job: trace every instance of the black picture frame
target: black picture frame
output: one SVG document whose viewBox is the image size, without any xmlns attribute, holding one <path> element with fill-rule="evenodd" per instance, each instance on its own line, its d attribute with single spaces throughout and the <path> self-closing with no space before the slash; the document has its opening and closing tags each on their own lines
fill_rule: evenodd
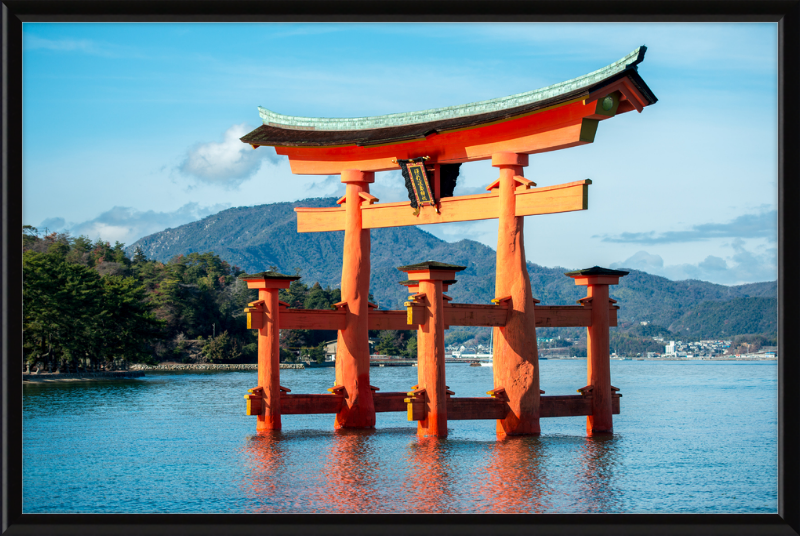
<svg viewBox="0 0 800 536">
<path fill-rule="evenodd" d="M 505 534 L 670 535 L 800 535 L 800 404 L 794 397 L 793 386 L 800 385 L 800 348 L 791 331 L 799 316 L 791 299 L 800 295 L 787 255 L 796 243 L 800 226 L 791 204 L 797 200 L 800 180 L 800 79 L 800 0 L 778 1 L 701 0 L 693 1 L 474 1 L 266 1 L 61 1 L 7 0 L 2 5 L 2 199 L 0 210 L 0 248 L 3 252 L 0 285 L 2 364 L 0 371 L 0 398 L 2 402 L 2 479 L 0 490 L 0 530 L 7 535 L 192 534 L 253 534 L 259 531 L 284 535 L 343 534 L 421 535 L 447 533 L 466 535 L 500 532 Z M 124 21 L 128 22 L 285 21 L 376 22 L 392 21 L 547 22 L 777 22 L 779 30 L 778 273 L 779 310 L 778 407 L 779 500 L 777 514 L 642 514 L 438 515 L 364 514 L 360 515 L 230 514 L 22 514 L 22 384 L 18 359 L 21 347 L 22 155 L 22 23 L 48 21 Z"/>
</svg>

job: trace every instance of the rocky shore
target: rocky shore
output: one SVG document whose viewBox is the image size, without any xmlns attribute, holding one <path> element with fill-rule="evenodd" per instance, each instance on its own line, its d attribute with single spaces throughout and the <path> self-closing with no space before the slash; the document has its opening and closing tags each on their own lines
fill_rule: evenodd
<svg viewBox="0 0 800 536">
<path fill-rule="evenodd" d="M 257 371 L 259 365 L 255 364 L 161 364 L 154 366 L 137 364 L 129 366 L 131 370 L 140 371 L 241 371 L 248 370 Z M 281 369 L 304 369 L 305 367 L 302 363 L 296 364 L 289 364 L 283 363 L 279 365 Z"/>
</svg>

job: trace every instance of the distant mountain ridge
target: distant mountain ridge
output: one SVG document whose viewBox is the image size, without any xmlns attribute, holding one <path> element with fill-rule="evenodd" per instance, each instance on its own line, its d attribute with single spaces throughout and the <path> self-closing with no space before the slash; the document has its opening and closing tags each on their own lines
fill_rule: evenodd
<svg viewBox="0 0 800 536">
<path fill-rule="evenodd" d="M 212 251 L 228 262 L 253 274 L 274 265 L 280 271 L 293 274 L 299 270 L 304 282 L 310 285 L 315 282 L 336 288 L 340 285 L 343 250 L 343 232 L 297 233 L 295 206 L 320 207 L 335 206 L 336 198 L 313 198 L 290 203 L 279 203 L 228 209 L 198 221 L 146 236 L 125 249 L 130 256 L 138 246 L 149 257 L 165 262 L 180 254 Z M 458 283 L 448 290 L 455 302 L 488 303 L 494 297 L 495 250 L 473 240 L 463 240 L 453 243 L 446 242 L 415 226 L 371 230 L 371 273 L 370 288 L 381 308 L 400 309 L 407 296 L 406 288 L 398 284 L 405 276 L 396 267 L 426 260 L 433 260 L 467 266 L 466 270 L 457 274 Z M 723 302 L 745 298 L 751 299 L 738 302 L 740 315 L 769 313 L 762 300 L 777 298 L 777 281 L 728 286 L 695 280 L 674 281 L 630 268 L 630 273 L 611 289 L 611 295 L 620 304 L 619 323 L 644 321 L 666 327 L 673 326 L 688 334 L 692 322 L 675 324 L 688 313 L 705 302 Z M 528 268 L 534 297 L 549 305 L 570 305 L 585 295 L 585 288 L 577 286 L 563 273 L 576 268 L 544 267 L 528 262 Z M 767 326 L 776 324 L 764 319 L 740 325 Z M 704 304 L 703 315 L 710 315 L 714 309 Z"/>
</svg>

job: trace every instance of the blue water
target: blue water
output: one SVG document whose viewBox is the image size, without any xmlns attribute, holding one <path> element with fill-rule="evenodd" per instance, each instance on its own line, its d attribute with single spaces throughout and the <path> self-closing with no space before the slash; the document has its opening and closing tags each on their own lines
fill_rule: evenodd
<svg viewBox="0 0 800 536">
<path fill-rule="evenodd" d="M 419 439 L 405 413 L 380 413 L 375 431 L 333 431 L 333 415 L 283 416 L 283 431 L 260 436 L 255 433 L 255 417 L 244 416 L 246 390 L 256 385 L 256 372 L 182 373 L 149 373 L 142 379 L 25 385 L 24 389 L 23 468 L 23 509 L 25 513 L 101 512 L 105 513 L 398 512 L 551 513 L 602 512 L 657 513 L 773 513 L 777 511 L 777 368 L 775 362 L 674 362 L 612 361 L 612 384 L 622 389 L 621 414 L 613 416 L 615 432 L 612 438 L 593 439 L 585 437 L 585 417 L 541 419 L 542 436 L 497 441 L 494 421 L 450 421 L 448 439 Z M 541 384 L 547 395 L 572 394 L 586 383 L 586 361 L 541 361 Z M 483 396 L 492 386 L 492 368 L 450 364 L 446 368 L 447 383 L 457 396 Z M 333 369 L 281 370 L 281 383 L 296 393 L 324 393 L 333 383 Z M 371 368 L 371 383 L 386 391 L 406 391 L 416 382 L 416 367 Z"/>
</svg>

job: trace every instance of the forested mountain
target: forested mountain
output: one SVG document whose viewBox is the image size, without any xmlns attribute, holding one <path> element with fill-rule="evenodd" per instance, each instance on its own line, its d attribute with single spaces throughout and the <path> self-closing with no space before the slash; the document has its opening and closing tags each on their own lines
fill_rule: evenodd
<svg viewBox="0 0 800 536">
<path fill-rule="evenodd" d="M 687 312 L 679 319 L 668 327 L 672 332 L 678 334 L 686 333 L 703 338 L 721 337 L 728 338 L 741 334 L 754 334 L 777 333 L 777 302 L 776 298 L 754 297 L 738 298 L 721 302 L 706 301 Z"/>
<path fill-rule="evenodd" d="M 165 262 L 180 254 L 212 251 L 226 261 L 251 273 L 262 271 L 273 265 L 286 274 L 299 272 L 307 286 L 319 281 L 322 286 L 336 288 L 340 285 L 343 248 L 343 232 L 297 233 L 295 206 L 313 207 L 335 206 L 335 198 L 314 198 L 291 203 L 281 203 L 229 209 L 195 222 L 154 234 L 141 239 L 126 249 L 130 256 L 138 246 L 150 258 Z M 711 322 L 714 315 L 734 314 L 742 319 L 726 325 L 731 329 L 776 329 L 777 313 L 775 306 L 777 282 L 768 282 L 734 286 L 726 286 L 695 280 L 675 281 L 634 270 L 610 291 L 620 305 L 619 324 L 646 322 L 686 334 L 717 330 L 720 337 L 729 332 L 722 324 Z M 415 226 L 371 230 L 371 291 L 381 308 L 400 308 L 407 295 L 404 287 L 397 283 L 405 277 L 396 267 L 430 259 L 468 267 L 457 275 L 458 281 L 448 292 L 456 302 L 488 303 L 494 297 L 495 250 L 469 239 L 449 244 Z M 546 305 L 571 304 L 585 295 L 585 288 L 576 286 L 563 272 L 583 267 L 543 267 L 529 262 L 528 267 L 534 296 Z M 699 329 L 697 321 L 707 322 L 708 329 Z M 730 302 L 726 307 L 706 302 Z"/>
</svg>

